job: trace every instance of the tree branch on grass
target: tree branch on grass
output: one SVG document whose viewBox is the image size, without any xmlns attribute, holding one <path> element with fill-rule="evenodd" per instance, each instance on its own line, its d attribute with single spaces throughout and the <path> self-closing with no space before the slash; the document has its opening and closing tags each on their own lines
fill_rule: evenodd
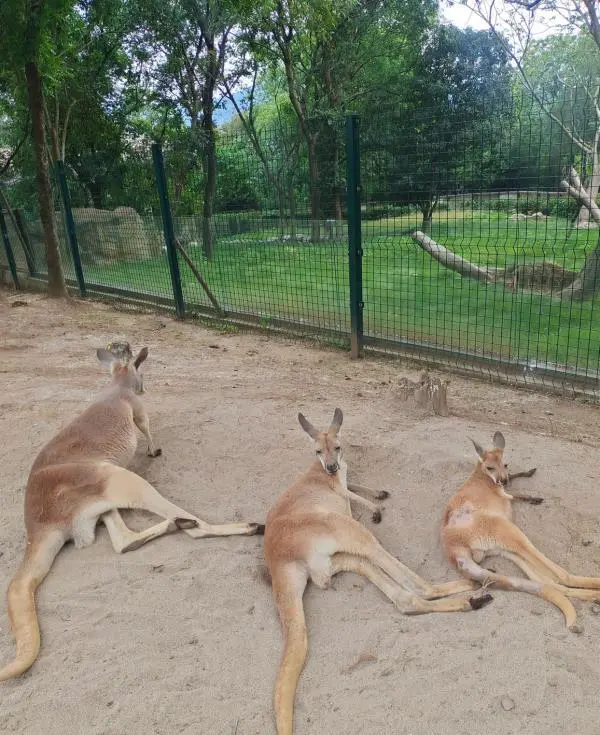
<svg viewBox="0 0 600 735">
<path fill-rule="evenodd" d="M 421 248 L 446 268 L 462 276 L 486 283 L 501 283 L 507 288 L 528 288 L 541 292 L 548 292 L 551 296 L 563 300 L 583 300 L 591 298 L 600 290 L 600 243 L 588 254 L 582 269 L 578 272 L 570 271 L 555 263 L 547 261 L 517 264 L 502 268 L 477 265 L 454 253 L 436 242 L 423 232 L 417 231 L 410 236 Z M 575 169 L 571 168 L 566 179 L 560 182 L 560 188 L 571 196 L 589 211 L 591 219 L 600 226 L 600 208 L 594 199 L 582 184 L 580 178 Z"/>
</svg>

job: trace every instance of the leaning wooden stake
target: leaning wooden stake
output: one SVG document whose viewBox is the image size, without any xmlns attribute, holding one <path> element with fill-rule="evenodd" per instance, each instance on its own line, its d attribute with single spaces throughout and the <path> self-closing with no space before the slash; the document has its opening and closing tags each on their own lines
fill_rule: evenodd
<svg viewBox="0 0 600 735">
<path fill-rule="evenodd" d="M 221 307 L 216 298 L 190 258 L 183 247 L 177 239 L 174 242 L 176 248 L 181 254 L 184 260 L 191 270 L 216 310 L 221 316 L 226 316 L 226 312 Z"/>
</svg>

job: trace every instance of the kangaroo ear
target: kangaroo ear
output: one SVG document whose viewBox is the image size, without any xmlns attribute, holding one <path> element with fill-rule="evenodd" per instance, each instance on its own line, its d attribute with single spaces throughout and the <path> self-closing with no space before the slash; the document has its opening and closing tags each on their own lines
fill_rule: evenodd
<svg viewBox="0 0 600 735">
<path fill-rule="evenodd" d="M 334 414 L 332 422 L 329 428 L 329 433 L 337 434 L 339 431 L 343 421 L 343 414 L 341 408 L 335 408 Z"/>
<path fill-rule="evenodd" d="M 313 440 L 317 439 L 319 433 L 315 427 L 308 421 L 302 413 L 298 413 L 298 419 L 303 429 Z"/>
<path fill-rule="evenodd" d="M 484 452 L 483 448 L 474 440 L 472 438 L 471 440 L 477 453 L 480 457 L 481 458 L 483 458 Z"/>
<path fill-rule="evenodd" d="M 113 364 L 116 360 L 115 356 L 110 352 L 106 349 L 102 348 L 98 348 L 96 352 L 99 361 L 103 367 L 110 370 Z"/>
<path fill-rule="evenodd" d="M 498 449 L 505 449 L 505 439 L 503 435 L 500 431 L 496 431 L 493 437 L 493 446 Z"/>
<path fill-rule="evenodd" d="M 134 364 L 136 371 L 142 363 L 147 359 L 148 355 L 148 348 L 144 346 L 140 351 L 135 359 Z"/>
</svg>

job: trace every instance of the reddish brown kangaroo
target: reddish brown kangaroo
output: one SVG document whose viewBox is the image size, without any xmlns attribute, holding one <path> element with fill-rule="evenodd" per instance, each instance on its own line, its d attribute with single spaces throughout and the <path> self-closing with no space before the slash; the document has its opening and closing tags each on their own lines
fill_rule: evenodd
<svg viewBox="0 0 600 735">
<path fill-rule="evenodd" d="M 505 439 L 501 432 L 495 432 L 493 439 L 493 448 L 485 451 L 474 441 L 479 460 L 471 476 L 450 501 L 446 507 L 441 534 L 442 544 L 448 559 L 465 576 L 484 585 L 492 584 L 502 589 L 521 591 L 536 595 L 557 606 L 563 613 L 567 626 L 574 632 L 581 632 L 582 628 L 569 597 L 590 600 L 600 599 L 600 578 L 572 575 L 539 552 L 520 529 L 512 521 L 512 501 L 516 499 L 539 503 L 542 499 L 508 494 L 504 487 L 510 477 L 504 458 Z M 499 555 L 511 560 L 527 575 L 528 579 L 497 574 L 480 566 L 485 556 Z M 531 476 L 532 471 L 511 476 Z"/>
<path fill-rule="evenodd" d="M 162 452 L 154 446 L 145 409 L 139 396 L 143 391 L 143 381 L 139 368 L 149 355 L 147 348 L 142 349 L 134 360 L 128 343 L 121 343 L 111 352 L 111 347 L 97 350 L 98 359 L 112 373 L 112 382 L 92 405 L 53 438 L 39 453 L 32 467 L 25 492 L 25 522 L 27 534 L 27 546 L 24 558 L 9 586 L 7 598 L 9 618 L 16 641 L 16 656 L 12 662 L 0 670 L 0 682 L 24 673 L 36 660 L 40 647 L 40 636 L 35 605 L 35 591 L 48 573 L 58 552 L 71 539 L 79 549 L 92 544 L 95 537 L 95 528 L 99 518 L 104 522 L 115 550 L 120 553 L 135 549 L 149 541 L 179 528 L 194 538 L 235 535 L 252 535 L 264 528 L 254 523 L 237 523 L 213 526 L 203 521 L 165 499 L 146 480 L 124 468 L 132 461 L 137 445 L 136 427 L 143 433 L 148 443 L 148 455 L 155 458 Z M 164 521 L 142 532 L 134 532 L 127 528 L 118 512 L 118 508 L 140 508 L 162 517 Z"/>
</svg>

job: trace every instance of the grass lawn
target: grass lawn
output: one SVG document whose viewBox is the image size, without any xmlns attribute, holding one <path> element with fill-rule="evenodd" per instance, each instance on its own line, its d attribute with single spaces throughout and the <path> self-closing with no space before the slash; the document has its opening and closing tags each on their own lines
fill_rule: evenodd
<svg viewBox="0 0 600 735">
<path fill-rule="evenodd" d="M 403 338 L 472 351 L 484 355 L 569 366 L 596 375 L 599 367 L 600 345 L 599 298 L 581 304 L 523 291 L 512 292 L 499 285 L 486 286 L 448 271 L 423 252 L 404 232 L 418 228 L 418 221 L 409 216 L 365 222 L 363 226 L 363 275 L 365 332 L 369 335 L 394 339 Z M 205 262 L 198 247 L 188 251 L 225 310 L 247 312 L 265 318 L 288 318 L 302 323 L 345 331 L 349 330 L 347 245 L 344 241 L 319 244 L 280 242 L 261 242 L 257 234 L 219 239 L 212 262 Z M 504 213 L 438 212 L 433 224 L 432 237 L 468 259 L 480 264 L 501 265 L 517 261 L 551 260 L 573 270 L 582 267 L 586 252 L 597 245 L 598 231 L 570 231 L 564 219 L 513 221 Z M 169 296 L 172 289 L 165 255 L 152 260 L 99 267 L 85 266 L 86 281 Z M 180 260 L 184 296 L 190 305 L 210 305 L 186 264 Z M 265 240 L 277 234 L 275 230 L 259 233 Z"/>
</svg>

